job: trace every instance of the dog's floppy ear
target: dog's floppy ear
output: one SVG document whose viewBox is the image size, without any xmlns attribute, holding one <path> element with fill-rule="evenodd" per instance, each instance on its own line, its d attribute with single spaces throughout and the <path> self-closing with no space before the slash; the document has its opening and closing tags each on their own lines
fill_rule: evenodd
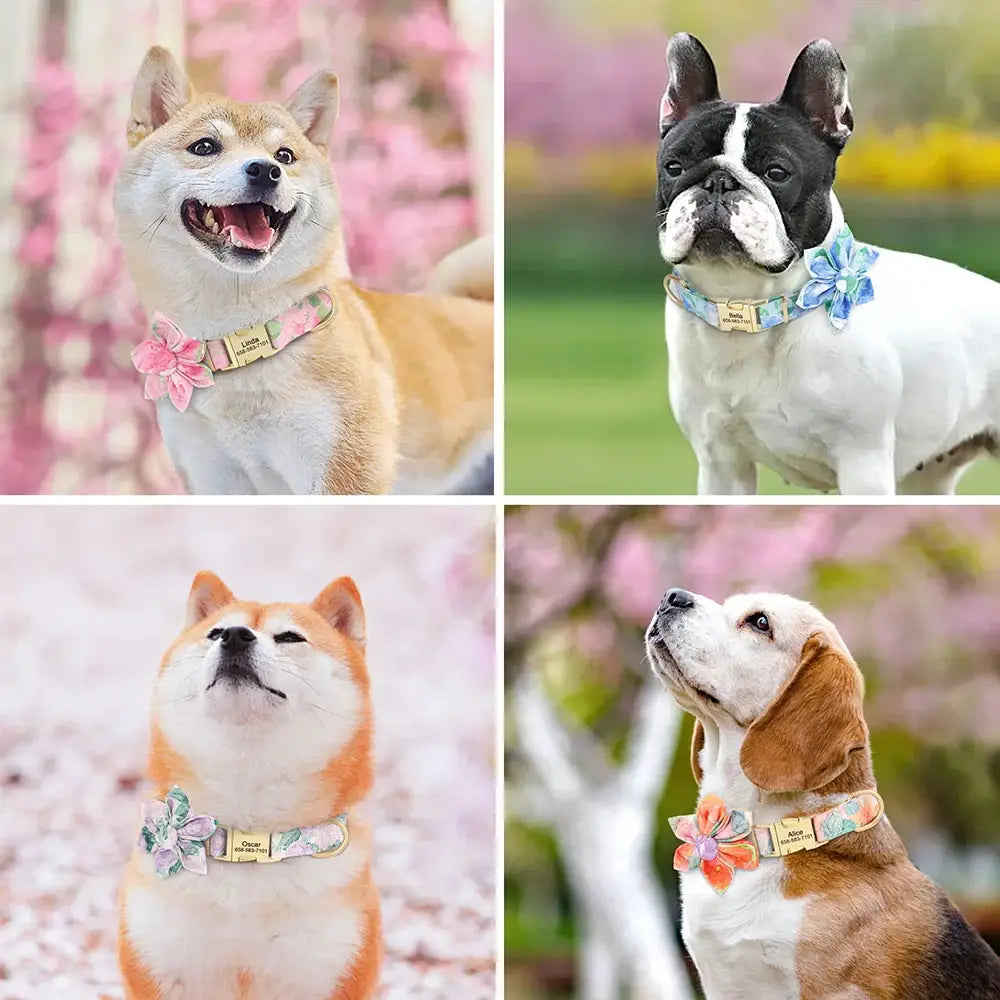
<svg viewBox="0 0 1000 1000">
<path fill-rule="evenodd" d="M 821 788 L 846 769 L 851 751 L 865 748 L 869 736 L 862 712 L 863 683 L 859 670 L 851 658 L 821 632 L 810 637 L 804 645 L 797 668 L 762 715 L 749 727 L 740 752 L 740 764 L 745 774 L 757 786 L 770 792 L 793 792 Z"/>
<path fill-rule="evenodd" d="M 130 118 L 127 128 L 127 140 L 131 148 L 162 125 L 193 98 L 193 91 L 186 75 L 167 49 L 155 45 L 148 51 L 137 76 L 133 90 Z"/>
<path fill-rule="evenodd" d="M 703 773 L 700 760 L 700 753 L 704 746 L 705 740 L 704 728 L 701 722 L 696 717 L 692 734 L 691 753 L 691 766 L 693 775 L 697 784 L 700 786 L 703 778 Z"/>
<path fill-rule="evenodd" d="M 360 646 L 364 647 L 366 640 L 366 627 L 365 616 L 358 588 L 350 577 L 341 577 L 326 587 L 312 603 L 312 608 L 320 614 L 331 626 L 341 632 Z"/>
<path fill-rule="evenodd" d="M 339 78 L 332 72 L 322 71 L 314 74 L 298 87 L 287 101 L 285 106 L 310 141 L 317 146 L 326 147 L 330 140 L 339 112 Z"/>
<path fill-rule="evenodd" d="M 838 52 L 828 40 L 820 39 L 810 43 L 801 51 L 792 68 L 779 102 L 797 109 L 806 117 L 817 134 L 836 148 L 842 150 L 853 131 L 854 119 L 848 95 L 847 70 Z"/>
<path fill-rule="evenodd" d="M 685 33 L 680 33 L 673 36 L 667 46 L 666 55 L 669 77 L 668 86 L 661 100 L 659 125 L 661 138 L 674 126 L 688 116 L 697 105 L 709 101 L 720 99 L 716 71 L 712 58 L 702 43 L 695 36 Z"/>
<path fill-rule="evenodd" d="M 186 625 L 189 627 L 204 619 L 229 604 L 235 601 L 234 595 L 218 576 L 208 571 L 200 571 L 193 580 L 187 603 L 186 616 Z"/>
</svg>

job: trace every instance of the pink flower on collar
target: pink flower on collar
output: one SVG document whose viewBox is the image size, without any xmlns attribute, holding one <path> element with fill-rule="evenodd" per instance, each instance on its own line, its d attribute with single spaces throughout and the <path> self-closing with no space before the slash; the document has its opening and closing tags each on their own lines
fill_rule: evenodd
<svg viewBox="0 0 1000 1000">
<path fill-rule="evenodd" d="M 212 372 L 204 362 L 206 350 L 204 342 L 188 337 L 167 317 L 158 312 L 154 314 L 153 330 L 154 339 L 143 340 L 132 352 L 131 357 L 135 369 L 145 375 L 144 394 L 148 400 L 157 400 L 168 394 L 175 407 L 182 412 L 188 407 L 195 387 L 211 387 L 214 383 Z"/>
<path fill-rule="evenodd" d="M 690 871 L 700 868 L 708 882 L 717 893 L 724 893 L 733 880 L 735 869 L 752 870 L 758 867 L 759 857 L 757 847 L 752 838 L 751 819 L 749 814 L 740 810 L 728 810 L 722 799 L 714 795 L 707 795 L 698 802 L 695 816 L 670 817 L 669 823 L 676 836 L 684 842 L 677 848 L 674 858 L 674 869 L 680 871 Z"/>
</svg>

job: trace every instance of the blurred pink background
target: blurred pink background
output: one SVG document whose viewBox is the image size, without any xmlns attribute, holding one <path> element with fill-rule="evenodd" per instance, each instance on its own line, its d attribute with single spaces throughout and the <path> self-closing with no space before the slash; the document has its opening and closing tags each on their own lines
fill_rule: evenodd
<svg viewBox="0 0 1000 1000">
<path fill-rule="evenodd" d="M 308 601 L 341 573 L 356 578 L 368 618 L 368 660 L 375 706 L 377 773 L 371 809 L 376 833 L 374 875 L 382 895 L 386 950 L 381 997 L 491 999 L 494 995 L 494 512 L 480 508 L 143 507 L 7 508 L 0 531 L 9 584 L 0 600 L 0 631 L 7 637 L 0 697 L 0 996 L 10 1000 L 77 1000 L 122 997 L 115 956 L 117 887 L 134 838 L 142 791 L 152 683 L 161 655 L 178 630 L 192 577 L 201 567 L 216 570 L 238 596 L 250 599 Z"/>
<path fill-rule="evenodd" d="M 0 165 L 0 360 L 0 493 L 164 493 L 180 489 L 160 445 L 152 407 L 144 398 L 128 354 L 146 329 L 117 242 L 111 194 L 125 148 L 124 132 L 133 78 L 149 45 L 164 44 L 184 61 L 197 91 L 220 91 L 241 100 L 284 99 L 311 71 L 330 67 L 341 78 L 341 111 L 331 156 L 343 192 L 346 240 L 352 271 L 361 283 L 403 291 L 420 288 L 433 263 L 491 223 L 491 23 L 476 0 L 20 0 L 0 5 L 0 120 L 17 154 Z"/>
</svg>

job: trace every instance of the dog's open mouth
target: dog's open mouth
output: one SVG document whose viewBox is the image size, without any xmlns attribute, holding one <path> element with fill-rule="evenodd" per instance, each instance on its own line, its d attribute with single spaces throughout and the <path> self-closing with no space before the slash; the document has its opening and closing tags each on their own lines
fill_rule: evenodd
<svg viewBox="0 0 1000 1000">
<path fill-rule="evenodd" d="M 295 210 L 283 212 L 261 202 L 246 203 L 223 206 L 211 206 L 196 200 L 187 200 L 182 207 L 182 218 L 187 229 L 197 238 L 213 249 L 232 248 L 246 255 L 260 256 L 272 251 L 282 237 Z"/>
</svg>

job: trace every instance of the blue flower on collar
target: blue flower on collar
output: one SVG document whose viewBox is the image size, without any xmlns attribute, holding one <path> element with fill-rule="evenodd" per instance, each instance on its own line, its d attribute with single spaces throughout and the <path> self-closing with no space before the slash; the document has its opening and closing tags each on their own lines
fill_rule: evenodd
<svg viewBox="0 0 1000 1000">
<path fill-rule="evenodd" d="M 812 278 L 801 290 L 795 303 L 803 309 L 812 309 L 824 303 L 834 329 L 844 329 L 853 307 L 872 301 L 874 297 L 874 288 L 868 272 L 880 254 L 873 247 L 855 241 L 850 229 L 845 225 L 834 241 L 829 251 L 822 247 L 806 252 L 806 264 Z"/>
</svg>

